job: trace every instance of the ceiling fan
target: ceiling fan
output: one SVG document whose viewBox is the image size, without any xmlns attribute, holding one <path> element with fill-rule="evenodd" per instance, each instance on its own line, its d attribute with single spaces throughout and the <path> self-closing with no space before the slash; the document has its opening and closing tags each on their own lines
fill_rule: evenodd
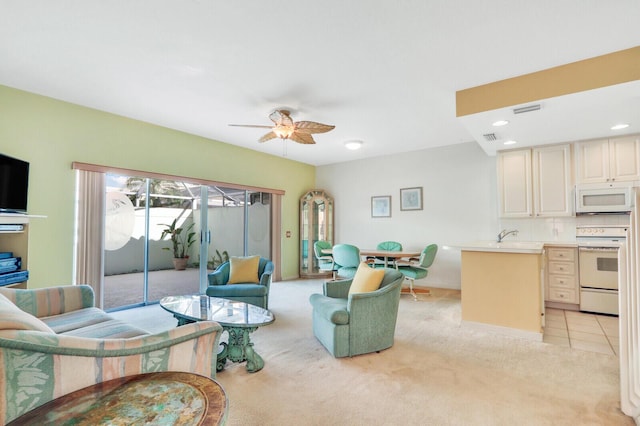
<svg viewBox="0 0 640 426">
<path fill-rule="evenodd" d="M 260 138 L 259 142 L 265 142 L 274 138 L 287 139 L 303 144 L 316 144 L 311 134 L 318 133 L 323 133 L 334 129 L 336 126 L 309 121 L 302 121 L 294 122 L 290 115 L 290 111 L 283 109 L 279 109 L 272 112 L 269 117 L 273 122 L 274 126 L 262 125 L 250 125 L 230 124 L 230 126 L 244 127 L 263 128 L 271 129 L 271 131 Z"/>
</svg>

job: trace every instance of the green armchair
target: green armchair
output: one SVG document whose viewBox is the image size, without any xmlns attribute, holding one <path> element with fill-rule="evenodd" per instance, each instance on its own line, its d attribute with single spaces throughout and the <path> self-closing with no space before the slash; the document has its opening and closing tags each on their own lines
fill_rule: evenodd
<svg viewBox="0 0 640 426">
<path fill-rule="evenodd" d="M 389 348 L 393 345 L 401 288 L 404 277 L 402 273 L 394 269 L 386 269 L 379 289 L 371 292 L 348 294 L 353 279 L 324 282 L 323 294 L 312 294 L 309 299 L 313 309 L 313 331 L 315 336 L 335 358 L 351 356 L 378 351 Z"/>
<path fill-rule="evenodd" d="M 268 299 L 271 281 L 274 268 L 273 262 L 264 258 L 260 258 L 258 266 L 258 271 L 259 283 L 239 283 L 229 284 L 230 268 L 230 261 L 223 263 L 214 271 L 208 274 L 209 285 L 205 291 L 208 296 L 223 298 L 252 304 L 268 310 Z"/>
</svg>

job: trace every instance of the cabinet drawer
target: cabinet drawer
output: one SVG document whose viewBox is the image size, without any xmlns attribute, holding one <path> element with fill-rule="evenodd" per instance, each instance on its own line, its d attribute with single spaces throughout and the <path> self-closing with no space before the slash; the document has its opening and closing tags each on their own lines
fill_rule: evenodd
<svg viewBox="0 0 640 426">
<path fill-rule="evenodd" d="M 549 275 L 549 288 L 566 289 L 575 290 L 577 289 L 576 280 L 575 276 L 569 275 Z"/>
<path fill-rule="evenodd" d="M 576 250 L 575 248 L 548 248 L 548 256 L 549 260 L 554 261 L 568 261 L 572 262 L 575 261 L 576 255 L 575 256 Z"/>
<path fill-rule="evenodd" d="M 569 303 L 579 303 L 578 298 L 578 294 L 576 290 L 550 288 L 548 298 L 549 301 Z"/>
<path fill-rule="evenodd" d="M 571 262 L 562 262 L 552 261 L 548 263 L 548 272 L 551 274 L 560 274 L 575 275 L 575 263 Z"/>
</svg>

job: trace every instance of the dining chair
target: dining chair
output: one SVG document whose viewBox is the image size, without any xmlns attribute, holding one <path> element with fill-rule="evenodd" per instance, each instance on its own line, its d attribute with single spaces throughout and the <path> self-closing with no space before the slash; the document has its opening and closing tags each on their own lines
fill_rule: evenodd
<svg viewBox="0 0 640 426">
<path fill-rule="evenodd" d="M 409 290 L 416 302 L 418 299 L 413 287 L 415 280 L 425 278 L 428 274 L 428 269 L 433 263 L 439 247 L 435 244 L 430 244 L 422 251 L 419 259 L 411 259 L 407 260 L 399 259 L 396 262 L 396 268 L 403 273 L 405 277 L 409 282 Z M 430 295 L 430 291 L 426 289 L 425 294 Z"/>
<path fill-rule="evenodd" d="M 353 245 L 347 244 L 338 244 L 333 246 L 332 253 L 337 270 L 337 276 L 344 278 L 353 278 L 361 261 L 359 248 Z"/>
<path fill-rule="evenodd" d="M 335 279 L 336 272 L 336 268 L 333 256 L 331 254 L 327 254 L 323 253 L 323 250 L 332 248 L 331 243 L 323 240 L 319 240 L 314 243 L 314 254 L 317 261 L 318 267 L 319 270 L 325 272 L 331 272 L 333 276 L 333 279 Z"/>
<path fill-rule="evenodd" d="M 394 267 L 394 259 L 389 259 L 385 263 L 385 257 L 379 256 L 370 256 L 366 258 L 367 263 L 371 264 L 375 267 L 385 267 L 386 264 L 389 267 Z M 394 251 L 402 251 L 403 248 L 401 243 L 394 241 L 385 241 L 378 244 L 376 248 L 377 250 Z"/>
</svg>

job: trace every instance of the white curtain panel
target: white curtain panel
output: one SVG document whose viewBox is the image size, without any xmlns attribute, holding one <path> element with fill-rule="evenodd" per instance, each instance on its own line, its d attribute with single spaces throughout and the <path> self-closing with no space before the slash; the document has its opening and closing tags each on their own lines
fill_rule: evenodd
<svg viewBox="0 0 640 426">
<path fill-rule="evenodd" d="M 75 274 L 74 284 L 87 284 L 94 288 L 96 304 L 99 308 L 103 307 L 103 289 L 104 266 L 103 258 L 104 238 L 105 196 L 105 174 L 100 172 L 77 170 L 77 200 L 76 223 Z"/>
</svg>

